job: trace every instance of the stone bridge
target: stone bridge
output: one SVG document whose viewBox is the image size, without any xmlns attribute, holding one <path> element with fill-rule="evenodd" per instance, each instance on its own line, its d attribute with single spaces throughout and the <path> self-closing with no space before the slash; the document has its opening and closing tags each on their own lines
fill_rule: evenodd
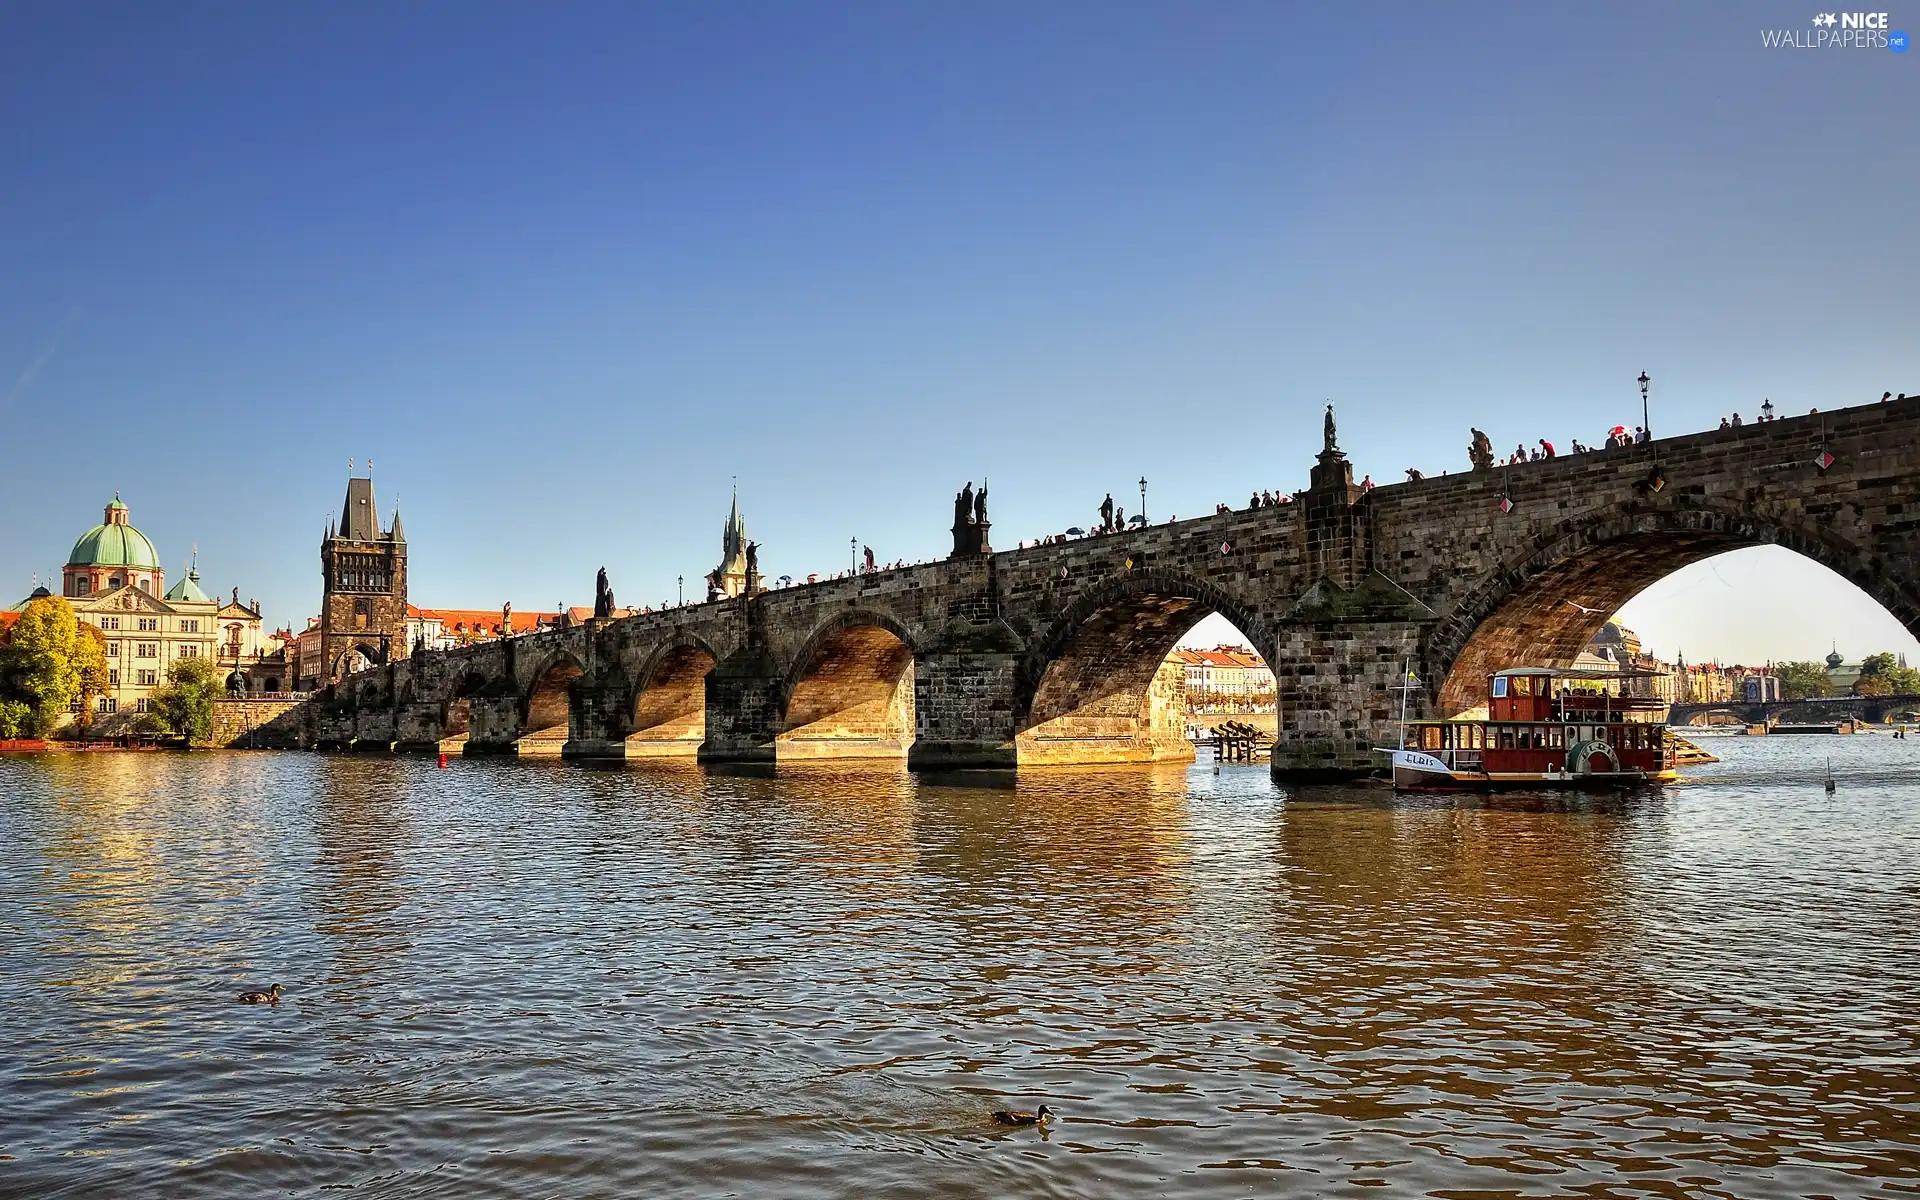
<svg viewBox="0 0 1920 1200">
<path fill-rule="evenodd" d="M 1743 546 L 1782 544 L 1840 573 L 1920 633 L 1920 398 L 1362 490 L 1332 438 L 1292 503 L 772 591 L 406 659 L 347 678 L 280 722 L 280 734 L 300 744 L 627 758 L 679 755 L 714 763 L 901 756 L 914 768 L 1129 762 L 1188 757 L 1168 651 L 1205 614 L 1224 613 L 1275 669 L 1280 713 L 1274 774 L 1294 777 L 1367 771 L 1394 736 L 1399 672 L 1410 665 L 1423 685 L 1413 702 L 1420 714 L 1452 714 L 1484 701 L 1486 673 L 1510 663 L 1569 664 L 1609 615 L 1640 590 L 1688 563 Z"/>
<path fill-rule="evenodd" d="M 1674 725 L 1691 724 L 1698 718 L 1713 714 L 1724 714 L 1735 717 L 1743 724 L 1752 725 L 1779 720 L 1822 722 L 1854 718 L 1873 724 L 1883 723 L 1894 713 L 1920 711 L 1920 696 L 1913 695 L 1827 697 L 1762 702 L 1733 699 L 1718 702 L 1678 703 L 1671 706 L 1670 719 Z"/>
</svg>

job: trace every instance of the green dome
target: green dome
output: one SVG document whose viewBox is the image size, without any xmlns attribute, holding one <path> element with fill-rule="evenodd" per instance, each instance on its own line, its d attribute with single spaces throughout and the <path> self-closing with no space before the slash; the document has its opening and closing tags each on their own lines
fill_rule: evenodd
<svg viewBox="0 0 1920 1200">
<path fill-rule="evenodd" d="M 159 570 L 159 559 L 152 543 L 136 528 L 127 522 L 128 509 L 116 498 L 105 512 L 106 523 L 95 526 L 76 540 L 66 565 L 71 567 L 90 566 L 123 567 L 144 570 Z"/>
</svg>

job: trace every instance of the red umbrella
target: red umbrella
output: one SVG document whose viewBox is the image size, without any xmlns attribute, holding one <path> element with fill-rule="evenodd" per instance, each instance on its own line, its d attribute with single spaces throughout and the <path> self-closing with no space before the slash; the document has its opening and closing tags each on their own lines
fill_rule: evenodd
<svg viewBox="0 0 1920 1200">
<path fill-rule="evenodd" d="M 1610 431 L 1610 435 L 1615 436 L 1623 435 L 1626 432 L 1623 426 L 1615 426 Z"/>
</svg>

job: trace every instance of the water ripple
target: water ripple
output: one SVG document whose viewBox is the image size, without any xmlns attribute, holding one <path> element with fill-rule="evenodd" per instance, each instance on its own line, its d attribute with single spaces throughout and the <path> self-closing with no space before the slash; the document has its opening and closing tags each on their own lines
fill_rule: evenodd
<svg viewBox="0 0 1920 1200">
<path fill-rule="evenodd" d="M 525 1194 L 1028 1195 L 1392 1192 L 1441 1196 L 1909 1196 L 1919 1189 L 1920 758 L 1889 739 L 1719 739 L 1726 760 L 1694 782 L 1629 797 L 1396 798 L 1374 789 L 1277 790 L 1259 769 L 1028 772 L 1016 780 L 918 778 L 885 769 L 738 773 L 284 755 L 54 756 L 0 759 L 0 1066 L 9 1108 L 0 1128 L 0 1194 Z M 1000 1129 L 987 1112 L 1047 1100 L 1064 1115 L 1047 1131 Z M 234 992 L 277 981 L 288 989 L 278 1008 L 234 1005 Z M 1832 755 L 1840 791 L 1826 798 L 1813 754 Z"/>
</svg>

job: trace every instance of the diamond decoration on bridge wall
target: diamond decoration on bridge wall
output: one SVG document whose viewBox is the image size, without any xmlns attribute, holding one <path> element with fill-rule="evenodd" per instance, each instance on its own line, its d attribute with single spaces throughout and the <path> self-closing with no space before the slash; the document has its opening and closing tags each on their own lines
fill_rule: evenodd
<svg viewBox="0 0 1920 1200">
<path fill-rule="evenodd" d="M 1502 495 L 1498 501 L 1497 507 L 1502 514 L 1510 513 L 1513 507 L 1513 502 L 1509 497 Z"/>
<path fill-rule="evenodd" d="M 1834 464 L 1837 460 L 1825 447 L 1821 447 L 1816 455 L 1814 461 L 1819 470 L 1824 471 Z"/>
</svg>

